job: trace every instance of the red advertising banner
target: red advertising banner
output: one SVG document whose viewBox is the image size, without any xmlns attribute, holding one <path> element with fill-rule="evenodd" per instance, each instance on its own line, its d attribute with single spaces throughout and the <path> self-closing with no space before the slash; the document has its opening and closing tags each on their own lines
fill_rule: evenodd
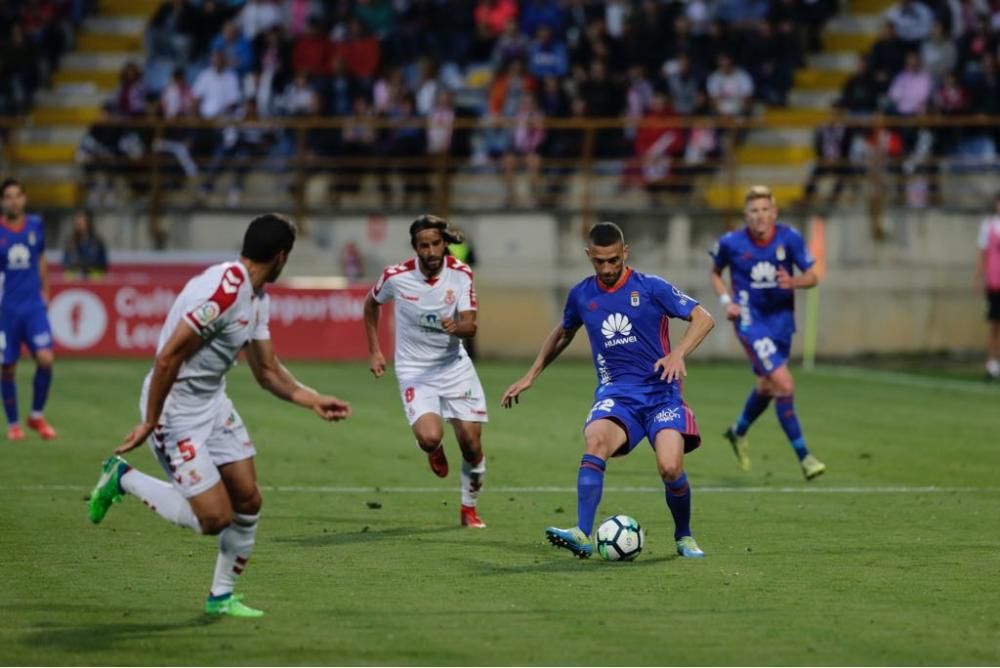
<svg viewBox="0 0 1000 668">
<path fill-rule="evenodd" d="M 162 324 L 175 298 L 194 271 L 184 275 L 172 273 L 162 274 L 154 269 L 146 274 L 114 275 L 100 281 L 53 281 L 49 315 L 57 354 L 65 356 L 150 357 L 154 355 Z M 363 306 L 367 292 L 366 286 L 335 289 L 296 288 L 276 284 L 266 287 L 270 298 L 270 329 L 275 350 L 282 359 L 341 360 L 364 360 L 368 358 L 363 319 Z M 392 309 L 382 309 L 380 341 L 387 358 L 392 355 Z"/>
</svg>

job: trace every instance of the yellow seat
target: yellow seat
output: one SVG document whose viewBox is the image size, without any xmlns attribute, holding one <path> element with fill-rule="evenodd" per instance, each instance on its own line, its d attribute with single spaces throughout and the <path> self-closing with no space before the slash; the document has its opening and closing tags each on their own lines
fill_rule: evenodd
<svg viewBox="0 0 1000 668">
<path fill-rule="evenodd" d="M 824 91 L 833 90 L 840 90 L 847 79 L 851 76 L 851 72 L 836 70 L 829 70 L 811 69 L 807 68 L 796 71 L 795 75 L 794 88 L 802 90 Z"/>
<path fill-rule="evenodd" d="M 15 143 L 9 147 L 9 157 L 11 161 L 16 163 L 37 165 L 42 164 L 64 164 L 73 162 L 77 147 L 73 144 L 25 144 Z"/>
<path fill-rule="evenodd" d="M 774 166 L 788 166 L 801 165 L 812 161 L 814 156 L 812 147 L 808 145 L 774 146 L 745 144 L 736 151 L 736 160 L 738 165 L 743 166 L 763 165 Z"/>
<path fill-rule="evenodd" d="M 161 0 L 101 0 L 99 4 L 99 15 L 104 16 L 130 16 L 151 17 L 161 4 Z"/>
<path fill-rule="evenodd" d="M 31 122 L 38 126 L 54 126 L 58 125 L 79 126 L 89 126 L 103 116 L 100 108 L 88 107 L 37 107 L 31 113 Z"/>
<path fill-rule="evenodd" d="M 705 192 L 705 199 L 709 207 L 719 210 L 729 211 L 743 209 L 743 198 L 746 192 L 752 184 L 741 184 L 731 187 L 720 184 L 709 185 Z M 768 184 L 779 207 L 787 205 L 803 196 L 803 184 Z"/>
<path fill-rule="evenodd" d="M 100 90 L 112 91 L 117 88 L 119 80 L 119 71 L 115 70 L 72 70 L 60 69 L 53 76 L 53 83 L 56 87 L 61 84 L 70 84 L 91 83 Z"/>
<path fill-rule="evenodd" d="M 767 110 L 762 119 L 766 126 L 777 128 L 813 128 L 826 122 L 834 115 L 831 109 L 800 108 L 773 108 Z"/>
<path fill-rule="evenodd" d="M 80 189 L 77 183 L 73 182 L 31 182 L 25 183 L 25 190 L 30 201 L 31 207 L 71 208 L 80 205 Z"/>
<path fill-rule="evenodd" d="M 77 36 L 76 51 L 90 53 L 115 52 L 139 52 L 142 48 L 142 35 L 113 34 L 86 32 L 82 32 Z"/>
<path fill-rule="evenodd" d="M 824 50 L 833 52 L 840 51 L 846 51 L 860 53 L 868 51 L 877 39 L 877 34 L 871 33 L 857 33 L 827 32 L 823 34 L 822 39 Z"/>
</svg>

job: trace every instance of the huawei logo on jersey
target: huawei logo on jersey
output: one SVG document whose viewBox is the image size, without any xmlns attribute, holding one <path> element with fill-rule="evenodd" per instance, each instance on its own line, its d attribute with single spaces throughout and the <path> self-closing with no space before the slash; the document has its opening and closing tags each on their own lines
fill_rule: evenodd
<svg viewBox="0 0 1000 668">
<path fill-rule="evenodd" d="M 7 258 L 7 270 L 18 270 L 30 268 L 30 261 L 31 257 L 29 248 L 21 243 L 16 243 L 8 249 Z"/>
<path fill-rule="evenodd" d="M 619 345 L 637 342 L 637 337 L 631 335 L 632 329 L 632 325 L 627 316 L 619 313 L 609 315 L 603 323 L 601 328 L 602 334 L 606 337 L 605 348 L 613 347 Z"/>
<path fill-rule="evenodd" d="M 750 272 L 751 284 L 751 288 L 771 288 L 776 287 L 776 275 L 777 271 L 774 265 L 766 261 L 759 261 L 753 267 Z"/>
<path fill-rule="evenodd" d="M 231 268 L 225 272 L 221 284 L 222 291 L 228 294 L 233 294 L 237 292 L 243 280 L 242 276 Z"/>
</svg>

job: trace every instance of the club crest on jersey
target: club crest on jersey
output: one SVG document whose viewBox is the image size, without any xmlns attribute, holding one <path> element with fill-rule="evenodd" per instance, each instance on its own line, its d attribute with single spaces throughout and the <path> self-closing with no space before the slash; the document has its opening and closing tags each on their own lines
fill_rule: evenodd
<svg viewBox="0 0 1000 668">
<path fill-rule="evenodd" d="M 786 260 L 786 253 L 784 245 L 779 245 L 776 250 L 776 259 L 780 262 Z"/>
<path fill-rule="evenodd" d="M 195 309 L 192 313 L 193 319 L 201 326 L 206 326 L 215 320 L 220 315 L 221 310 L 218 304 L 213 301 L 208 301 Z"/>
<path fill-rule="evenodd" d="M 454 291 L 451 289 L 447 289 L 444 298 L 444 303 L 449 306 L 454 304 L 456 299 Z"/>
<path fill-rule="evenodd" d="M 638 307 L 640 304 L 640 295 L 638 291 L 632 291 L 630 294 L 630 303 L 632 307 Z"/>
</svg>

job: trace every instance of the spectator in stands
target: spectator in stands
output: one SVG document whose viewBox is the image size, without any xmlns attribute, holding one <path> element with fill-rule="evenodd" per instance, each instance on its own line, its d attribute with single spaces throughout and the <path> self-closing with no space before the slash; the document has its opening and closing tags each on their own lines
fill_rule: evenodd
<svg viewBox="0 0 1000 668">
<path fill-rule="evenodd" d="M 539 27 L 544 26 L 548 27 L 551 33 L 556 36 L 562 36 L 564 29 L 564 12 L 558 0 L 527 0 L 521 3 L 520 20 L 520 31 L 526 35 L 536 35 Z"/>
<path fill-rule="evenodd" d="M 308 21 L 308 27 L 307 32 L 296 40 L 293 55 L 293 68 L 295 73 L 302 73 L 315 76 L 324 76 L 329 74 L 333 49 L 333 45 L 326 34 L 325 27 L 321 19 L 316 16 L 311 16 Z"/>
<path fill-rule="evenodd" d="M 800 14 L 802 23 L 805 27 L 807 38 L 806 49 L 811 52 L 816 52 L 822 50 L 821 32 L 826 21 L 837 13 L 840 3 L 836 0 L 802 0 Z"/>
<path fill-rule="evenodd" d="M 537 103 L 540 110 L 547 118 L 566 118 L 569 114 L 569 100 L 560 78 L 552 76 L 544 78 L 540 89 L 537 95 Z"/>
<path fill-rule="evenodd" d="M 211 56 L 211 66 L 202 71 L 195 80 L 192 90 L 200 117 L 207 119 L 217 119 L 229 116 L 236 110 L 242 99 L 240 83 L 236 73 L 229 63 L 226 52 L 222 50 L 214 50 Z"/>
<path fill-rule="evenodd" d="M 389 181 L 393 173 L 398 174 L 403 184 L 403 208 L 426 208 L 426 196 L 428 191 L 427 172 L 424 166 L 405 162 L 426 154 L 426 138 L 424 125 L 416 113 L 415 98 L 411 92 L 402 90 L 397 101 L 386 115 L 390 125 L 384 129 L 381 152 L 388 160 L 387 169 L 380 170 L 380 188 L 386 206 L 391 200 L 391 185 Z"/>
<path fill-rule="evenodd" d="M 355 79 L 345 68 L 343 58 L 338 55 L 331 56 L 330 75 L 326 82 L 326 95 L 327 113 L 332 116 L 339 117 L 348 116 L 351 112 L 354 98 L 361 92 Z"/>
<path fill-rule="evenodd" d="M 443 88 L 438 78 L 438 63 L 433 60 L 424 58 L 419 63 L 419 76 L 415 88 L 416 111 L 419 116 L 426 117 L 432 110 L 439 91 Z"/>
<path fill-rule="evenodd" d="M 363 162 L 375 156 L 378 138 L 374 112 L 365 94 L 359 93 L 353 101 L 352 114 L 343 128 L 340 142 L 341 154 L 348 159 L 344 166 L 335 176 L 335 182 L 330 189 L 331 198 L 335 203 L 342 194 L 360 192 L 362 179 L 369 169 Z"/>
<path fill-rule="evenodd" d="M 62 262 L 64 270 L 68 276 L 79 278 L 98 278 L 104 275 L 108 269 L 108 263 L 106 246 L 103 240 L 95 233 L 92 210 L 82 209 L 73 214 L 71 235 L 63 249 L 63 258 Z"/>
<path fill-rule="evenodd" d="M 856 114 L 860 115 L 874 113 L 879 105 L 879 92 L 880 88 L 869 66 L 869 58 L 861 54 L 858 61 L 858 70 L 845 82 L 838 99 L 837 106 L 850 114 Z"/>
<path fill-rule="evenodd" d="M 239 206 L 246 178 L 254 165 L 259 165 L 267 171 L 276 174 L 283 173 L 284 161 L 290 153 L 290 146 L 283 143 L 280 129 L 261 123 L 254 98 L 250 97 L 245 101 L 237 118 L 241 124 L 226 127 L 211 163 L 208 167 L 203 185 L 203 191 L 207 196 L 213 191 L 214 181 L 225 166 L 231 165 L 234 176 L 227 195 L 227 206 Z"/>
<path fill-rule="evenodd" d="M 368 31 L 381 40 L 392 32 L 395 22 L 395 14 L 392 4 L 387 0 L 356 0 L 355 15 Z"/>
<path fill-rule="evenodd" d="M 60 18 L 59 8 L 54 0 L 27 0 L 21 5 L 20 20 L 26 41 L 36 45 L 42 57 L 40 63 L 45 69 L 42 79 L 46 80 L 57 69 L 59 61 L 66 47 L 66 30 Z"/>
<path fill-rule="evenodd" d="M 495 71 L 500 71 L 506 64 L 515 59 L 523 59 L 527 58 L 529 47 L 529 41 L 525 34 L 520 31 L 515 21 L 509 21 L 494 44 L 490 60 L 491 67 Z"/>
<path fill-rule="evenodd" d="M 441 88 L 437 93 L 433 108 L 426 116 L 426 135 L 427 151 L 432 160 L 433 170 L 429 177 L 429 188 L 434 193 L 435 210 L 443 210 L 446 206 L 450 185 L 450 180 L 453 170 L 449 163 L 449 158 L 452 152 L 455 115 L 453 93 L 445 88 Z"/>
<path fill-rule="evenodd" d="M 805 200 L 811 203 L 815 196 L 820 179 L 828 176 L 833 178 L 833 185 L 828 198 L 828 204 L 833 205 L 844 187 L 846 175 L 863 173 L 863 168 L 848 164 L 852 135 L 839 119 L 835 118 L 829 122 L 817 128 L 814 134 L 814 147 L 816 160 L 804 189 Z M 836 111 L 840 111 L 839 102 L 834 107 Z"/>
<path fill-rule="evenodd" d="M 373 36 L 367 32 L 360 21 L 353 19 L 348 23 L 348 30 L 346 38 L 342 41 L 334 41 L 334 52 L 343 59 L 347 72 L 357 79 L 360 84 L 365 87 L 370 86 L 381 62 L 381 55 L 379 41 Z"/>
<path fill-rule="evenodd" d="M 887 10 L 885 16 L 887 21 L 893 25 L 896 33 L 907 49 L 919 48 L 921 42 L 930 36 L 934 20 L 934 14 L 928 7 L 919 0 L 900 0 Z"/>
<path fill-rule="evenodd" d="M 641 65 L 631 65 L 627 72 L 627 83 L 625 113 L 625 126 L 624 130 L 625 138 L 630 141 L 634 139 L 637 125 L 639 121 L 645 114 L 646 110 L 650 107 L 654 94 L 654 90 L 652 85 L 645 76 L 644 71 Z"/>
<path fill-rule="evenodd" d="M 955 69 L 957 62 L 957 50 L 954 41 L 946 34 L 943 22 L 935 21 L 931 33 L 927 40 L 923 42 L 920 48 L 920 53 L 922 61 L 936 83 L 942 82 L 946 76 Z"/>
<path fill-rule="evenodd" d="M 236 18 L 243 36 L 248 42 L 253 43 L 258 36 L 274 27 L 282 24 L 285 18 L 283 8 L 277 0 L 247 0 Z"/>
<path fill-rule="evenodd" d="M 735 117 L 749 115 L 752 109 L 754 88 L 753 81 L 746 71 L 734 65 L 732 57 L 727 53 L 723 53 L 718 56 L 718 67 L 709 77 L 707 83 L 708 97 L 714 113 L 723 116 Z"/>
<path fill-rule="evenodd" d="M 168 120 L 179 118 L 193 117 L 196 111 L 195 100 L 192 90 L 186 81 L 184 68 L 176 67 L 173 71 L 170 81 L 161 93 L 161 107 L 164 118 Z"/>
<path fill-rule="evenodd" d="M 743 38 L 742 62 L 747 63 L 749 72 L 753 79 L 756 98 L 768 105 L 775 106 L 785 106 L 788 91 L 792 84 L 792 62 L 787 56 L 787 46 L 778 40 L 770 24 L 766 21 L 759 21 L 751 28 L 747 30 Z"/>
<path fill-rule="evenodd" d="M 509 152 L 512 136 L 512 130 L 509 120 L 515 117 L 520 107 L 521 99 L 526 93 L 534 91 L 536 84 L 534 80 L 525 74 L 523 61 L 516 59 L 508 63 L 504 71 L 492 82 L 488 95 L 488 112 L 484 120 L 485 129 L 484 138 L 488 157 L 499 158 Z"/>
<path fill-rule="evenodd" d="M 193 39 L 193 44 L 191 56 L 192 61 L 199 61 L 209 54 L 213 40 L 223 31 L 224 27 L 233 16 L 235 10 L 219 0 L 202 0 L 198 9 L 198 13 L 194 28 Z"/>
<path fill-rule="evenodd" d="M 166 58 L 180 65 L 185 64 L 191 55 L 196 27 L 199 18 L 197 9 L 186 0 L 168 0 L 163 2 L 148 23 L 146 35 L 146 59 Z"/>
<path fill-rule="evenodd" d="M 642 0 L 637 11 L 632 15 L 628 31 L 631 37 L 627 46 L 631 46 L 632 54 L 628 58 L 628 65 L 641 65 L 648 74 L 658 70 L 671 53 L 670 25 L 666 20 L 668 9 L 661 9 L 661 5 L 654 0 Z"/>
<path fill-rule="evenodd" d="M 706 98 L 699 79 L 692 69 L 690 57 L 684 52 L 680 52 L 675 59 L 665 62 L 663 68 L 663 74 L 665 78 L 668 94 L 675 112 L 681 115 L 690 115 L 701 112 L 706 107 Z"/>
<path fill-rule="evenodd" d="M 253 67 L 254 61 L 253 47 L 250 42 L 240 31 L 238 23 L 234 20 L 226 23 L 222 31 L 211 43 L 212 58 L 214 59 L 216 53 L 222 52 L 230 67 L 234 69 L 237 76 L 241 77 L 250 72 Z"/>
<path fill-rule="evenodd" d="M 906 54 L 904 68 L 893 80 L 889 89 L 888 98 L 891 104 L 891 111 L 897 114 L 909 116 L 926 113 L 928 104 L 933 87 L 932 78 L 922 64 L 919 53 L 911 51 Z"/>
<path fill-rule="evenodd" d="M 991 34 L 988 23 L 985 18 L 979 17 L 973 23 L 969 31 L 962 36 L 958 43 L 958 51 L 959 71 L 962 78 L 968 80 L 979 74 L 983 56 L 990 53 L 994 40 Z"/>
<path fill-rule="evenodd" d="M 541 159 L 540 150 L 545 139 L 545 115 L 538 109 L 534 93 L 527 90 L 520 98 L 511 139 L 503 158 L 506 191 L 505 206 L 515 205 L 516 200 L 515 173 L 523 170 L 527 175 L 527 179 L 530 189 L 530 206 L 536 205 L 538 180 Z"/>
<path fill-rule="evenodd" d="M 247 93 L 256 97 L 257 109 L 260 116 L 265 117 L 275 115 L 278 99 L 294 73 L 292 63 L 291 44 L 285 39 L 282 27 L 277 26 L 265 33 L 250 79 L 252 85 Z M 305 71 L 311 76 L 318 76 Z"/>
<path fill-rule="evenodd" d="M 868 61 L 873 76 L 879 87 L 886 87 L 902 68 L 906 50 L 902 42 L 898 37 L 893 23 L 888 21 L 883 24 L 878 40 L 872 46 Z"/>
<path fill-rule="evenodd" d="M 397 66 L 391 66 L 378 77 L 372 87 L 372 100 L 375 113 L 379 115 L 391 114 L 396 111 L 404 93 L 408 92 L 404 79 L 402 69 Z"/>
<path fill-rule="evenodd" d="M 21 24 L 16 22 L 11 25 L 8 39 L 0 48 L 0 62 L 5 64 L 3 75 L 10 78 L 9 84 L 13 113 L 21 113 L 30 108 L 33 103 L 34 95 L 43 75 L 38 66 L 41 60 L 39 48 L 27 38 Z"/>
<path fill-rule="evenodd" d="M 568 53 L 564 44 L 554 38 L 553 29 L 546 24 L 541 24 L 538 28 L 534 39 L 528 49 L 528 71 L 531 76 L 539 80 L 547 76 L 562 77 L 567 76 L 569 69 Z"/>
<path fill-rule="evenodd" d="M 496 40 L 504 30 L 508 23 L 517 24 L 518 6 L 514 0 L 479 0 L 476 6 L 474 15 L 476 24 L 486 38 L 490 40 Z"/>
</svg>

